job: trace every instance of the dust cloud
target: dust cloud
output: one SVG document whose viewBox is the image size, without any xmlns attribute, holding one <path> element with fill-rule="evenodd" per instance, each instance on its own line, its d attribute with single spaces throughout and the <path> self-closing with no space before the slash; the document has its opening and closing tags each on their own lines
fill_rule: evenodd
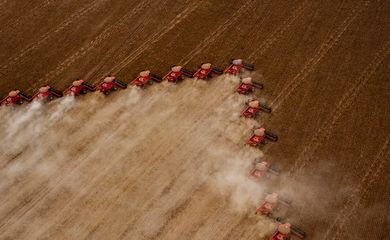
<svg viewBox="0 0 390 240">
<path fill-rule="evenodd" d="M 132 236 L 153 235 L 165 224 L 166 213 L 176 205 L 180 204 L 202 185 L 206 185 L 229 200 L 232 210 L 243 213 L 253 211 L 266 192 L 266 186 L 247 179 L 254 157 L 262 157 L 263 153 L 259 150 L 244 146 L 245 139 L 249 136 L 252 126 L 262 124 L 254 120 L 240 118 L 240 113 L 248 97 L 234 93 L 239 78 L 225 75 L 206 81 L 187 79 L 178 84 L 163 83 L 150 86 L 146 89 L 130 88 L 105 96 L 97 92 L 80 97 L 66 97 L 47 103 L 34 102 L 29 105 L 16 108 L 2 108 L 0 114 L 3 124 L 0 128 L 1 143 L 0 176 L 0 193 L 3 197 L 0 201 L 0 214 L 3 220 L 3 236 L 32 239 L 44 236 L 51 236 L 53 227 L 57 224 L 67 224 L 67 234 L 71 236 L 82 236 L 88 232 L 88 222 L 94 220 L 90 215 L 91 209 L 98 214 L 114 212 L 115 200 L 127 196 L 124 191 L 131 193 L 127 207 L 130 211 L 126 214 L 127 224 L 138 226 Z M 157 198 L 160 203 L 158 207 L 153 206 Z M 42 209 L 51 208 L 43 216 Z M 28 227 L 21 230 L 20 226 L 27 223 Z M 273 224 L 269 222 L 258 226 L 268 226 Z M 112 219 L 114 226 L 117 221 Z"/>
</svg>

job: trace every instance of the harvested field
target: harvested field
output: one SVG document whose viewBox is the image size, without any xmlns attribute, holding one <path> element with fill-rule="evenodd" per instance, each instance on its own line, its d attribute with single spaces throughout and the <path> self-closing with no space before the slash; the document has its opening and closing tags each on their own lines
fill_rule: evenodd
<svg viewBox="0 0 390 240">
<path fill-rule="evenodd" d="M 133 87 L 105 96 L 98 92 L 79 97 L 65 97 L 46 104 L 34 102 L 26 106 L 0 109 L 0 239 L 265 239 L 276 227 L 270 219 L 252 214 L 267 191 L 276 191 L 292 201 L 286 217 L 308 233 L 307 239 L 383 239 L 389 230 L 390 124 L 390 63 L 390 1 L 205 1 L 136 1 L 132 0 L 28 1 L 1 0 L 0 5 L 0 94 L 5 96 L 13 88 L 23 89 L 32 94 L 45 84 L 64 90 L 77 76 L 97 84 L 110 72 L 129 83 L 141 70 L 148 68 L 163 76 L 172 64 L 181 64 L 195 70 L 203 61 L 226 67 L 230 58 L 239 57 L 255 64 L 256 71 L 250 75 L 263 80 L 265 88 L 253 94 L 273 107 L 273 112 L 251 120 L 240 118 L 239 114 L 249 96 L 238 95 L 234 90 L 240 78 L 224 75 L 206 81 L 187 79 L 178 84 L 160 83 L 141 89 Z M 260 156 L 282 168 L 282 174 L 277 179 L 258 184 L 247 178 L 253 159 Z M 279 135 L 279 141 L 257 150 L 243 145 L 254 125 L 267 127 Z"/>
</svg>

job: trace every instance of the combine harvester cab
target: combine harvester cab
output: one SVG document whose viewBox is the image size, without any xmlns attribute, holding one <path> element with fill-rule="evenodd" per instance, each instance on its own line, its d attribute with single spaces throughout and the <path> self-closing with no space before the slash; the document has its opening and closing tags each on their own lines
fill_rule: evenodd
<svg viewBox="0 0 390 240">
<path fill-rule="evenodd" d="M 103 81 L 103 82 L 98 85 L 98 89 L 104 94 L 107 95 L 114 91 L 118 90 L 118 88 L 125 89 L 127 88 L 127 83 L 124 82 L 117 79 L 116 78 L 115 76 L 108 75 Z"/>
<path fill-rule="evenodd" d="M 285 222 L 287 223 L 281 223 L 279 224 L 277 229 L 273 235 L 268 239 L 271 240 L 290 240 L 292 235 L 293 235 L 301 239 L 303 239 L 306 237 L 306 233 L 302 230 L 299 228 L 290 224 L 291 223 Z"/>
<path fill-rule="evenodd" d="M 255 81 L 250 77 L 246 77 L 241 80 L 239 85 L 237 86 L 236 91 L 240 94 L 246 95 L 254 91 L 254 89 L 263 89 L 264 87 L 264 85 L 262 83 Z"/>
<path fill-rule="evenodd" d="M 165 75 L 163 79 L 165 79 L 169 82 L 177 83 L 177 82 L 182 80 L 186 77 L 191 79 L 194 73 L 193 72 L 186 69 L 181 66 L 172 66 L 170 72 L 167 72 L 169 73 Z"/>
<path fill-rule="evenodd" d="M 213 77 L 213 74 L 219 75 L 223 74 L 223 69 L 217 68 L 219 67 L 214 66 L 210 63 L 203 63 L 195 73 L 192 77 L 204 80 Z"/>
<path fill-rule="evenodd" d="M 32 100 L 47 101 L 51 101 L 55 99 L 55 98 L 59 98 L 63 96 L 63 94 L 62 92 L 55 89 L 48 85 L 41 87 L 37 93 L 32 97 L 34 99 Z"/>
<path fill-rule="evenodd" d="M 21 105 L 26 102 L 31 102 L 32 100 L 31 96 L 26 93 L 16 89 L 12 91 L 0 102 L 0 106 L 8 106 Z"/>
<path fill-rule="evenodd" d="M 267 131 L 263 128 L 255 128 L 251 137 L 247 140 L 246 144 L 253 147 L 259 147 L 263 144 L 265 144 L 268 142 L 265 140 L 271 140 L 269 141 L 277 142 L 278 140 L 278 136 L 275 134 L 271 132 Z"/>
<path fill-rule="evenodd" d="M 261 104 L 259 100 L 253 99 L 251 99 L 244 104 L 246 104 L 246 108 L 242 111 L 241 116 L 248 118 L 255 118 L 260 112 L 261 111 L 268 113 L 272 113 L 272 109 L 266 105 L 265 104 Z"/>
<path fill-rule="evenodd" d="M 159 76 L 151 73 L 150 70 L 146 70 L 141 72 L 140 72 L 136 79 L 135 79 L 130 83 L 132 84 L 142 88 L 145 88 L 148 84 L 150 85 L 154 83 L 152 82 L 161 82 L 163 79 Z"/>
<path fill-rule="evenodd" d="M 255 159 L 253 168 L 249 175 L 249 178 L 255 181 L 259 181 L 264 178 L 269 176 L 271 174 L 276 176 L 280 174 L 280 170 L 271 165 L 266 161 L 262 161 L 259 159 Z"/>
<path fill-rule="evenodd" d="M 228 74 L 236 75 L 243 72 L 244 69 L 249 71 L 253 71 L 254 69 L 254 65 L 252 64 L 246 63 L 241 59 L 232 59 L 230 62 L 230 63 L 229 67 L 226 68 L 224 72 Z"/>
<path fill-rule="evenodd" d="M 81 94 L 83 95 L 87 93 L 88 91 L 93 92 L 96 90 L 96 86 L 93 85 L 83 80 L 79 79 L 75 80 L 70 87 L 63 92 L 67 95 L 70 95 L 77 96 Z"/>
</svg>

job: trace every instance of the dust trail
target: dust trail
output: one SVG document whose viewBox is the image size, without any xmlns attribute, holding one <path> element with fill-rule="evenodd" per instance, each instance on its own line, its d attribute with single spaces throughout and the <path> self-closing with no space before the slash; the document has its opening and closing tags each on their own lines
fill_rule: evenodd
<svg viewBox="0 0 390 240">
<path fill-rule="evenodd" d="M 240 79 L 224 75 L 207 81 L 188 79 L 176 85 L 165 82 L 151 86 L 144 90 L 132 87 L 108 96 L 96 93 L 77 98 L 66 97 L 47 104 L 37 103 L 17 109 L 2 109 L 1 119 L 8 123 L 0 127 L 0 136 L 7 140 L 1 145 L 0 192 L 3 196 L 0 200 L 0 236 L 21 239 L 57 238 L 65 236 L 72 238 L 92 238 L 103 235 L 115 239 L 126 238 L 139 239 L 143 236 L 153 239 L 177 238 L 166 226 L 172 226 L 183 211 L 192 214 L 192 195 L 209 190 L 211 199 L 226 199 L 228 206 L 216 206 L 216 212 L 207 214 L 209 223 L 201 226 L 193 239 L 201 239 L 207 236 L 218 239 L 224 232 L 213 231 L 215 227 L 229 225 L 235 226 L 237 222 L 231 218 L 221 221 L 216 213 L 236 214 L 241 217 L 248 216 L 254 223 L 253 231 L 260 237 L 264 237 L 275 229 L 276 224 L 269 219 L 252 214 L 267 192 L 276 190 L 300 203 L 303 197 L 312 197 L 304 192 L 312 188 L 301 183 L 294 183 L 278 186 L 250 181 L 248 175 L 254 158 L 264 156 L 261 150 L 243 146 L 252 126 L 261 124 L 260 120 L 244 119 L 239 116 L 247 97 L 235 93 L 234 89 Z M 282 175 L 283 182 L 290 182 L 289 178 Z M 63 232 L 56 229 L 58 225 L 63 226 Z M 29 227 L 21 229 L 27 222 Z M 203 205 L 209 201 L 206 196 Z"/>
<path fill-rule="evenodd" d="M 139 239 L 145 236 L 152 238 L 160 238 L 175 218 L 191 204 L 191 195 L 210 187 L 213 198 L 226 198 L 229 202 L 229 211 L 244 214 L 252 210 L 263 196 L 267 186 L 249 181 L 247 177 L 253 158 L 263 155 L 262 151 L 244 146 L 244 141 L 253 125 L 259 125 L 258 121 L 239 118 L 246 98 L 233 92 L 240 79 L 230 76 L 222 76 L 207 81 L 187 79 L 178 84 L 163 83 L 151 86 L 144 90 L 132 87 L 106 97 L 98 92 L 76 99 L 68 97 L 47 104 L 35 103 L 25 108 L 9 110 L 1 117 L 10 123 L 1 127 L 0 136 L 9 140 L 2 147 L 2 167 L 0 171 L 0 191 L 3 196 L 0 200 L 0 237 L 19 239 L 62 238 L 92 238 L 104 235 L 108 239 L 128 238 Z M 212 226 L 204 226 L 200 233 L 212 233 Z M 267 227 L 259 228 L 259 234 L 269 231 Z M 56 226 L 63 226 L 60 232 Z M 15 117 L 20 120 L 12 122 Z"/>
<path fill-rule="evenodd" d="M 134 147 L 146 140 L 157 129 L 159 124 L 175 112 L 177 96 L 170 96 L 170 101 L 166 102 L 165 97 L 171 94 L 170 90 L 151 93 L 133 88 L 109 97 L 111 101 L 103 101 L 104 97 L 96 94 L 80 99 L 76 102 L 70 98 L 65 98 L 47 105 L 43 109 L 41 104 L 35 103 L 22 111 L 11 112 L 5 118 L 12 119 L 16 117 L 21 120 L 15 123 L 10 122 L 12 128 L 3 128 L 1 134 L 13 140 L 17 139 L 22 141 L 14 141 L 2 146 L 6 155 L 12 155 L 16 150 L 23 151 L 12 163 L 3 170 L 2 179 L 5 180 L 1 189 L 6 192 L 11 193 L 2 200 L 3 204 L 1 209 L 3 214 L 12 214 L 16 211 L 21 213 L 14 216 L 22 217 L 26 214 L 27 206 L 20 209 L 12 208 L 12 196 L 25 197 L 24 191 L 32 191 L 39 197 L 37 203 L 33 200 L 32 204 L 38 204 L 50 192 L 50 188 L 56 188 L 58 184 L 72 185 L 70 178 L 83 176 L 79 169 L 93 161 L 102 160 L 117 151 L 117 155 L 122 157 L 127 154 L 120 154 L 121 148 L 126 149 L 133 141 Z M 186 89 L 193 92 L 185 94 L 183 98 L 193 102 L 201 93 L 200 89 L 205 87 L 204 83 L 198 82 L 199 89 Z M 124 133 L 130 130 L 138 136 L 131 139 Z M 78 166 L 72 162 L 72 158 L 85 160 Z M 115 142 L 116 147 L 108 147 L 102 155 L 102 149 Z M 136 108 L 128 110 L 142 100 L 142 104 Z M 121 161 L 120 157 L 115 156 L 112 160 Z M 83 186 L 75 183 L 75 189 Z M 173 86 L 174 90 L 181 90 L 177 86 Z M 158 86 L 160 91 L 164 86 Z M 186 86 L 193 88 L 190 83 Z M 68 174 L 61 177 L 61 173 Z M 37 187 L 40 183 L 44 187 Z M 10 212 L 6 209 L 15 209 Z M 169 107 L 162 108 L 164 104 Z M 77 154 L 73 157 L 75 149 Z M 187 115 L 183 110 L 183 116 Z M 13 146 L 12 150 L 7 148 Z M 147 115 L 151 115 L 149 120 Z M 80 146 L 81 142 L 85 146 Z M 183 109 L 187 111 L 192 109 Z"/>
</svg>

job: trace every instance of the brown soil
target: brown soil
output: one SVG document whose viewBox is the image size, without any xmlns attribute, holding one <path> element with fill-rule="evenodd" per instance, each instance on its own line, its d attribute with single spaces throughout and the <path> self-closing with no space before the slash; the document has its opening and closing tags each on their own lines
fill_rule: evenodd
<svg viewBox="0 0 390 240">
<path fill-rule="evenodd" d="M 385 239 L 389 232 L 390 122 L 390 63 L 390 1 L 227 1 L 205 0 L 169 1 L 99 0 L 61 1 L 21 1 L 1 0 L 0 5 L 0 94 L 5 96 L 10 89 L 17 88 L 33 93 L 46 82 L 59 89 L 65 89 L 77 76 L 98 84 L 107 73 L 116 73 L 119 78 L 128 82 L 142 69 L 149 68 L 163 76 L 172 64 L 183 64 L 191 70 L 206 61 L 225 67 L 231 57 L 240 57 L 255 64 L 256 70 L 252 75 L 263 79 L 266 88 L 254 94 L 267 101 L 275 109 L 271 115 L 262 114 L 256 121 L 240 119 L 238 115 L 246 98 L 233 93 L 238 78 L 222 76 L 206 82 L 187 80 L 177 85 L 163 83 L 144 90 L 132 88 L 104 97 L 96 93 L 78 99 L 64 98 L 45 105 L 36 103 L 16 109 L 1 109 L 0 146 L 0 239 L 260 239 L 274 230 L 275 224 L 271 220 L 252 214 L 266 191 L 276 191 L 293 201 L 286 218 L 307 231 L 308 239 Z M 271 162 L 283 168 L 282 175 L 272 182 L 256 184 L 246 178 L 253 157 L 264 155 Z M 264 125 L 279 135 L 279 142 L 269 144 L 259 151 L 242 145 L 254 125 Z"/>
</svg>

